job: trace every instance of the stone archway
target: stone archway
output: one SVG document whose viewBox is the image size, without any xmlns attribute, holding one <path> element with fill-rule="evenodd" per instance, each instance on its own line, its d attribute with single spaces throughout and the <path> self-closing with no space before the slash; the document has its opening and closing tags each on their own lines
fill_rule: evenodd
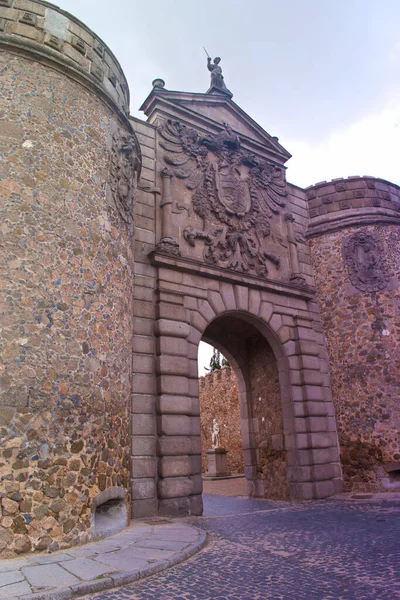
<svg viewBox="0 0 400 600">
<path fill-rule="evenodd" d="M 290 496 L 287 474 L 287 447 L 291 445 L 290 438 L 286 441 L 284 436 L 289 436 L 293 426 L 291 406 L 286 397 L 288 389 L 289 369 L 278 339 L 274 345 L 277 356 L 268 342 L 265 334 L 266 330 L 261 320 L 250 317 L 246 312 L 225 313 L 212 322 L 204 333 L 202 340 L 216 347 L 227 357 L 235 375 L 238 388 L 243 459 L 248 492 L 249 496 L 284 499 Z"/>
<path fill-rule="evenodd" d="M 139 384 L 147 382 L 148 395 L 154 397 L 154 411 L 135 415 L 135 422 L 141 425 L 132 442 L 133 450 L 139 446 L 152 454 L 133 456 L 133 464 L 138 474 L 150 474 L 149 470 L 143 472 L 144 464 L 153 469 L 153 477 L 134 477 L 132 483 L 133 498 L 132 509 L 133 516 L 144 515 L 152 505 L 152 513 L 168 515 L 202 514 L 201 452 L 198 389 L 197 351 L 200 340 L 211 333 L 211 338 L 218 337 L 212 326 L 229 315 L 239 317 L 261 334 L 273 350 L 278 368 L 281 391 L 287 471 L 288 492 L 289 498 L 300 500 L 327 497 L 341 490 L 341 479 L 335 419 L 323 336 L 319 335 L 319 314 L 310 292 L 234 275 L 222 278 L 220 270 L 211 267 L 203 268 L 201 274 L 186 260 L 153 253 L 152 260 L 158 274 L 156 291 L 158 319 L 154 323 L 156 355 L 155 382 L 152 375 L 136 380 Z M 248 470 L 255 469 L 255 458 L 249 457 Z M 227 355 L 240 360 L 233 350 Z M 256 480 L 254 473 L 248 479 Z M 253 449 L 249 442 L 250 457 Z"/>
</svg>

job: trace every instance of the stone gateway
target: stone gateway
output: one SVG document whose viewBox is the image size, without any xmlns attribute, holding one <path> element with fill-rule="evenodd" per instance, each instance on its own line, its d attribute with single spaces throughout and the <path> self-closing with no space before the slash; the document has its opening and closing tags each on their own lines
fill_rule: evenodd
<svg viewBox="0 0 400 600">
<path fill-rule="evenodd" d="M 127 79 L 110 49 L 82 23 L 54 5 L 41 0 L 1 0 L 0 5 L 0 153 L 1 242 L 0 475 L 0 556 L 5 559 L 25 552 L 52 551 L 92 540 L 123 528 L 129 519 L 157 515 L 198 515 L 202 513 L 202 459 L 197 352 L 201 339 L 214 345 L 227 357 L 236 377 L 245 473 L 249 495 L 297 500 L 325 498 L 344 490 L 370 491 L 400 488 L 399 408 L 400 336 L 400 187 L 373 177 L 354 177 L 319 183 L 304 190 L 286 181 L 286 164 L 291 155 L 232 100 L 217 59 L 208 62 L 212 83 L 207 93 L 172 92 L 157 78 L 142 107 L 147 121 L 130 117 Z"/>
</svg>

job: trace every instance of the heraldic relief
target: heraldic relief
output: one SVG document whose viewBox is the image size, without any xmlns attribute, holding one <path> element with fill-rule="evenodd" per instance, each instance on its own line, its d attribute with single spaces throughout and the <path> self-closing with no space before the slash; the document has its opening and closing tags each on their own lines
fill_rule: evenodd
<svg viewBox="0 0 400 600">
<path fill-rule="evenodd" d="M 279 255 L 265 250 L 262 241 L 272 233 L 270 221 L 274 214 L 279 214 L 285 205 L 286 185 L 284 170 L 241 149 L 239 137 L 234 133 L 229 125 L 224 124 L 224 130 L 215 135 L 202 136 L 196 131 L 177 121 L 167 120 L 159 130 L 162 140 L 160 144 L 165 151 L 164 160 L 170 166 L 175 177 L 185 181 L 186 187 L 194 192 L 192 197 L 193 209 L 203 220 L 203 231 L 196 230 L 189 226 L 184 231 L 184 238 L 193 247 L 197 238 L 205 241 L 204 262 L 248 274 L 268 277 L 268 260 L 279 268 L 280 260 Z"/>
<path fill-rule="evenodd" d="M 134 204 L 137 177 L 140 170 L 140 150 L 138 142 L 134 136 L 118 130 L 113 136 L 110 160 L 109 183 L 112 199 L 115 206 L 123 222 L 130 226 L 133 222 Z"/>
<path fill-rule="evenodd" d="M 372 232 L 360 231 L 343 240 L 343 252 L 351 283 L 356 288 L 362 291 L 373 292 L 380 291 L 386 288 L 389 282 L 390 277 L 384 257 L 384 252 L 380 238 Z"/>
</svg>

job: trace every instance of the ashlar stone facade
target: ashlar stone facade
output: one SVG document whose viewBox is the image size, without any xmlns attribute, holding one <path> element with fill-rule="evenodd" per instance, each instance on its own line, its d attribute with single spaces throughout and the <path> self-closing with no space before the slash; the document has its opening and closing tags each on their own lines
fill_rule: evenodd
<svg viewBox="0 0 400 600">
<path fill-rule="evenodd" d="M 1 261 L 0 456 L 0 555 L 7 558 L 24 552 L 49 551 L 88 541 L 105 530 L 98 518 L 118 503 L 115 531 L 133 517 L 202 514 L 202 495 L 200 414 L 197 354 L 200 340 L 211 343 L 227 356 L 237 381 L 244 470 L 250 495 L 305 500 L 328 497 L 342 490 L 342 461 L 345 489 L 389 489 L 398 487 L 399 459 L 399 249 L 400 187 L 378 179 L 356 177 L 301 189 L 286 181 L 286 164 L 291 155 L 236 104 L 224 82 L 219 62 L 212 65 L 212 84 L 207 93 L 170 92 L 159 78 L 142 106 L 147 121 L 129 117 L 129 87 L 116 59 L 95 33 L 66 12 L 43 0 L 0 0 L 0 133 Z"/>
</svg>

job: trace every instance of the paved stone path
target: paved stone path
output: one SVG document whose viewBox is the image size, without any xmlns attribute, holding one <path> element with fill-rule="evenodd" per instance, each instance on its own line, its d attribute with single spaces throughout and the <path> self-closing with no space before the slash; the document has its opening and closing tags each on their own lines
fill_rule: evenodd
<svg viewBox="0 0 400 600">
<path fill-rule="evenodd" d="M 0 562 L 0 600 L 67 600 L 71 598 L 125 584 L 153 574 L 185 560 L 200 549 L 206 541 L 206 533 L 180 521 L 171 522 L 165 519 L 152 519 L 145 521 L 137 522 L 120 533 L 101 541 L 52 554 L 42 554 Z"/>
<path fill-rule="evenodd" d="M 392 501 L 344 500 L 331 500 L 299 505 L 243 498 L 228 498 L 204 495 L 206 517 L 186 520 L 210 534 L 210 541 L 203 551 L 181 565 L 140 582 L 115 590 L 86 597 L 98 600 L 254 600 L 261 599 L 286 600 L 400 600 L 400 503 Z"/>
</svg>

